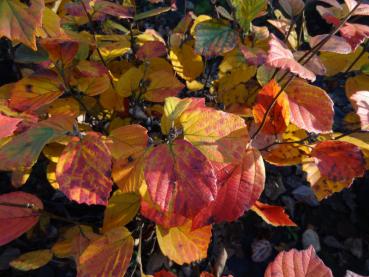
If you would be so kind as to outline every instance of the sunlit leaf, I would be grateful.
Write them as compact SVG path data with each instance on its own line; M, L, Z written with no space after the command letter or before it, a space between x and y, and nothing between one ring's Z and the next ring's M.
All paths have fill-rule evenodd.
M309 84L303 80L294 80L286 89L285 91L288 97L289 105L291 113L290 114L290 121L299 127L309 132L322 133L331 132L333 123L334 112L333 107L333 102L325 91L318 87Z
M101 237L91 242L82 253L78 260L77 269L77 276L83 277L94 276L123 276L127 270L132 256L134 243L133 239L129 231L124 227L117 227L117 228L110 230Z
M78 51L79 47L79 43L76 41L72 40L68 38L48 38L41 40L41 46L48 52L50 60L55 63L58 61L60 61L62 67L69 65L73 60Z
M236 17L238 21L244 30L244 31L248 32L250 30L251 22L259 15L264 11L266 10L267 5L267 1L263 0L250 0L246 1L242 0L231 0L231 2L235 8L236 12Z
M188 142L184 140L177 140L169 145L159 145L150 153L146 161L145 172L145 177L150 195L154 203L160 206L161 210L166 211L171 211L186 216L192 216L215 199L217 192L216 179L214 171L210 163L203 154Z
M350 98L355 104L355 108L356 112L360 119L361 125L361 129L367 131L369 131L369 90L365 91L358 91L351 96Z
M57 164L56 173L57 182L59 183L61 191L70 199L79 203L107 205L107 201L112 187L112 180L110 179L111 167L111 155L109 150L102 140L100 134L93 132L89 132L82 138L74 137L64 149Z
M265 204L261 202L257 201L256 202L251 208L251 210L258 214L265 222L274 226L297 226L289 217L285 212L284 208L279 206Z
M311 245L308 249L300 251L293 249L287 252L283 251L278 254L274 261L269 264L263 277L281 276L280 277L321 277L334 277L331 271L316 254L314 249Z
M168 229L163 228L158 225L156 227L156 233L159 245L162 252L167 257L175 262L180 265L197 261L207 257L207 250L210 242L211 234L211 226L209 225L195 230L191 230L191 221L188 221L187 223L181 226Z
M43 210L43 204L39 198L31 194L23 192L12 192L0 195L0 204L5 203L21 204L24 205L30 204L30 208L33 204L34 209L10 206L0 205L0 231L1 235L0 240L0 246L4 245L12 241L20 236L34 226L38 222L39 218L39 214L36 210Z

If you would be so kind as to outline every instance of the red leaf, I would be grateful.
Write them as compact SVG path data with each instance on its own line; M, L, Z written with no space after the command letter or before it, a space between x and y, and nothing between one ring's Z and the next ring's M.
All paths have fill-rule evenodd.
M166 45L159 41L149 41L144 44L144 45L140 47L136 53L136 58L140 60L143 60L151 58L158 57L162 56L166 54L167 50L165 46Z
M280 252L273 262L269 264L263 277L333 277L331 270L330 270L316 254L314 249L311 245L308 249L300 251L293 249L287 252Z
M113 183L110 177L112 163L111 159L111 155L109 150L102 140L101 135L94 132L89 132L81 139L78 137L73 137L69 144L66 146L61 155L56 168L56 179L60 186L60 190L70 199L79 203L107 205L107 201L112 188Z
M367 131L369 131L369 91L357 91L349 98L355 103L354 107L358 116L359 116L361 124L361 129Z
M326 92L318 87L309 84L305 81L300 79L301 80L295 80L285 89L288 96L290 111L290 121L300 128L310 132L323 133L332 131L334 113L332 101Z
M69 65L73 60L73 59L77 53L79 48L79 43L76 41L72 40L68 38L46 38L40 41L43 48L48 52L50 60L55 63L59 60L63 66Z
M282 92L277 99L275 104L269 113L266 119L265 124L262 130L264 133L271 134L278 134L284 132L288 126L290 117L289 104L287 96L285 92ZM258 94L256 98L256 103L253 108L253 113L256 123L261 124L264 116L268 108L271 104L274 98L279 93L281 89L277 82L273 78L269 83L264 86Z
M352 50L351 46L344 38L337 36L333 36L318 50L320 51L324 51L337 53L342 54L348 54L352 52ZM328 34L324 34L322 35L318 35L310 38L309 43L311 47L312 48L316 46L318 44L324 39L328 36Z
M154 277L176 277L176 275L171 272L167 271L163 269L161 271L157 272L154 273Z
M147 184L149 193L153 202L160 206L161 211L169 211L191 217L215 199L217 193L216 178L213 167L203 154L197 149L185 140L178 139L171 145L158 145L149 155L146 163L145 172L145 177Z
M0 205L0 246L4 245L8 243L17 238L34 226L38 222L39 214L32 209L28 208L12 207L8 206ZM0 203L27 204L33 204L36 210L39 209L43 209L43 205L39 198L31 194L23 192L14 192L0 195Z
M364 42L365 39L369 37L369 26L358 24L345 23L343 27L341 29L340 27L340 32L341 36L345 38L347 42L351 45L352 49L352 51L355 51L360 44Z
M292 73L296 74L302 78L307 79L311 81L315 81L316 77L314 73L307 69L296 61L292 53L278 38L271 34L271 38L269 42L270 49L269 49L266 62L269 66L291 71Z
M359 147L353 144L341 141L325 141L317 144L313 150L311 154L314 158L315 162L318 167L320 171L322 176L326 177L334 181L342 181L349 180L352 178L359 177L363 176L365 169L365 160L362 152Z
M224 221L231 222L236 220L241 216L251 207L260 196L264 188L265 176L264 162L259 152L256 149L250 148L245 151L242 162L238 165L224 164L214 162L212 163L217 175L218 187L219 189L216 200L210 204L210 206L205 208L194 218L192 228L195 229L208 224L216 223L220 223Z
M284 208L279 206L265 204L261 202L257 201L251 209L256 213L266 222L274 226L297 226L289 217L285 212Z
M11 136L17 128L18 123L19 123L23 120L19 118L14 118L6 116L0 113L0 127L1 125L0 134L0 138Z

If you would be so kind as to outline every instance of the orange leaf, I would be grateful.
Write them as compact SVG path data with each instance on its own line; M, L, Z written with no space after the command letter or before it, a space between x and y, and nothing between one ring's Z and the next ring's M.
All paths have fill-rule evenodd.
M35 209L43 209L43 205L40 199L33 195L28 193L22 192L13 192L0 195L0 231L1 235L0 240L0 246L4 245L8 243L17 238L34 226L38 222L39 218L39 213L35 212L33 209L27 208L14 207L1 205L1 203L5 203L22 204L24 205L29 204L34 205Z
M191 221L188 221L187 223L181 226L168 229L163 228L159 225L156 226L156 232L159 245L162 252L167 257L175 262L180 265L197 261L206 258L207 254L207 250L210 242L211 236L211 226L209 225L195 230L191 230Z
M70 199L79 203L107 205L107 201L112 188L112 180L110 179L111 167L111 155L109 150L102 140L101 135L94 132L89 132L82 139L78 137L74 137L64 149L57 164L56 171L56 179L60 186L60 190Z
M256 213L266 222L274 226L297 226L289 217L285 212L283 207L272 205L265 204L261 202L257 201L251 209L252 210Z
M151 58L157 57L164 56L167 52L165 44L160 41L149 41L144 43L144 45L140 47L136 53L136 58L140 60L145 60Z
M311 154L322 175L334 181L346 181L354 178L363 176L365 169L365 160L362 152L359 147L353 144L341 141L325 141L317 144L314 148Z
M49 70L45 70L40 72L35 73L28 77L26 77L15 83L12 89L9 104L10 107L18 111L34 111L45 105L50 103L62 95L64 91L64 87L56 72Z
M282 92L277 99L273 107L269 113L266 119L265 124L262 130L264 133L271 134L278 134L284 132L289 124L290 118L289 104L287 94L284 92ZM264 86L259 93L256 98L256 103L253 108L253 113L256 123L261 124L264 116L268 108L271 104L273 100L280 91L281 89L277 82L273 78L269 83Z
M316 86L310 85L306 81L299 79L300 80L295 80L285 89L288 97L290 110L290 121L300 128L307 130L309 132L322 133L331 132L332 129L334 113L332 101L325 91Z
M36 0L30 1L28 5L23 2L19 0L2 0L0 3L0 37L4 36L15 42L19 42L23 43L34 50L37 50L36 41L36 29L42 27L42 21L43 11L45 7L44 0Z
M180 214L184 216L193 216L208 204L215 199L217 193L216 178L213 167L203 154L188 142L184 140L179 139L168 145L158 145L148 156L145 168L145 179L147 183L149 193L154 203L160 206L161 211L169 211Z
M91 242L83 252L79 258L77 266L77 277L102 276L124 276L127 270L132 256L134 243L133 239L129 231L124 227L117 227L117 228L110 230L101 237Z
M274 276L283 277L333 277L331 270L330 270L316 254L314 249L311 245L308 249L300 251L293 249L287 252L280 252L273 262L269 264L263 277L276 277Z
M41 43L42 47L48 52L50 60L54 63L55 63L60 60L62 67L69 65L73 60L78 51L79 47L79 43L78 42L65 37L66 38L50 38L42 39L40 43Z

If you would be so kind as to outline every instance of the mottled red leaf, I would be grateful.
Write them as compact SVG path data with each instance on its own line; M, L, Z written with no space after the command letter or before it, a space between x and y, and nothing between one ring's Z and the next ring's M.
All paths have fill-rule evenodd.
M0 195L0 246L4 245L8 243L17 238L34 226L38 222L39 214L36 210L43 210L43 205L40 199L33 195L28 193L22 192L13 192ZM1 203L7 203L20 204L24 205L29 204L34 205L34 209L29 208L25 208L10 206L6 206Z
M334 181L342 181L349 180L352 178L360 177L364 175L365 169L365 160L362 152L359 147L353 144L341 141L325 141L317 144L314 148L311 154L322 175L323 176Z
M261 202L257 201L256 201L254 205L251 209L252 210L256 213L266 222L274 226L297 226L289 217L285 212L284 208L279 206L265 204Z
M361 124L361 129L367 131L369 131L369 91L357 91L349 98L355 103L354 107L358 116L359 116Z
M308 84L306 81L300 79L292 81L285 91L288 97L290 112L290 121L300 128L309 132L322 133L331 132L333 123L334 112L333 107L333 102L325 91L319 87Z
M164 44L160 41L149 41L145 43L144 44L144 45L140 47L136 53L136 58L140 60L143 60L151 58L158 57L165 55L167 51L165 44Z
M262 132L269 134L277 134L281 133L285 131L289 123L290 119L290 114L288 98L284 90L279 96L276 101L273 107L269 113L266 119ZM256 98L256 102L253 108L253 113L255 120L256 124L261 124L262 121L266 112L273 101L274 97L280 92L281 88L273 78L269 83L264 86L259 92Z
M320 47L319 51L324 51L337 53L342 54L348 54L352 52L352 50L351 46L344 38L337 36L333 36L329 38L329 40L321 47ZM324 34L322 35L318 35L310 38L309 41L311 48L315 47L317 45L328 36L330 36L328 34Z
M314 249L311 245L308 249L300 251L293 249L287 252L284 251L279 253L273 262L269 264L263 277L334 277L331 271L316 254Z
M282 69L284 70L288 70L302 78L310 80L310 81L314 81L316 78L315 74L300 64L295 60L293 55L291 51L286 47L282 41L281 41L275 36L271 33L271 38L269 42L270 49L269 49L266 62L269 66Z
M217 193L216 178L213 167L203 154L197 149L185 140L180 139L169 145L159 145L150 153L146 162L145 171L145 177L151 199L159 206L162 211L169 211L191 217L215 199Z
M64 149L56 166L56 180L60 186L60 190L70 199L79 203L107 205L107 201L112 188L113 183L110 177L112 164L110 151L103 141L100 134L93 132L88 132L83 138L73 137L69 144Z

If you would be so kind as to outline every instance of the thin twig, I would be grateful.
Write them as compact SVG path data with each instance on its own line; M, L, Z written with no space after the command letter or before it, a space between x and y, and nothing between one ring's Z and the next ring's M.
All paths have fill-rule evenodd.
M350 65L345 71L344 73L348 73L360 59L366 52L367 44L368 46L368 41L366 41L360 53L354 60Z

